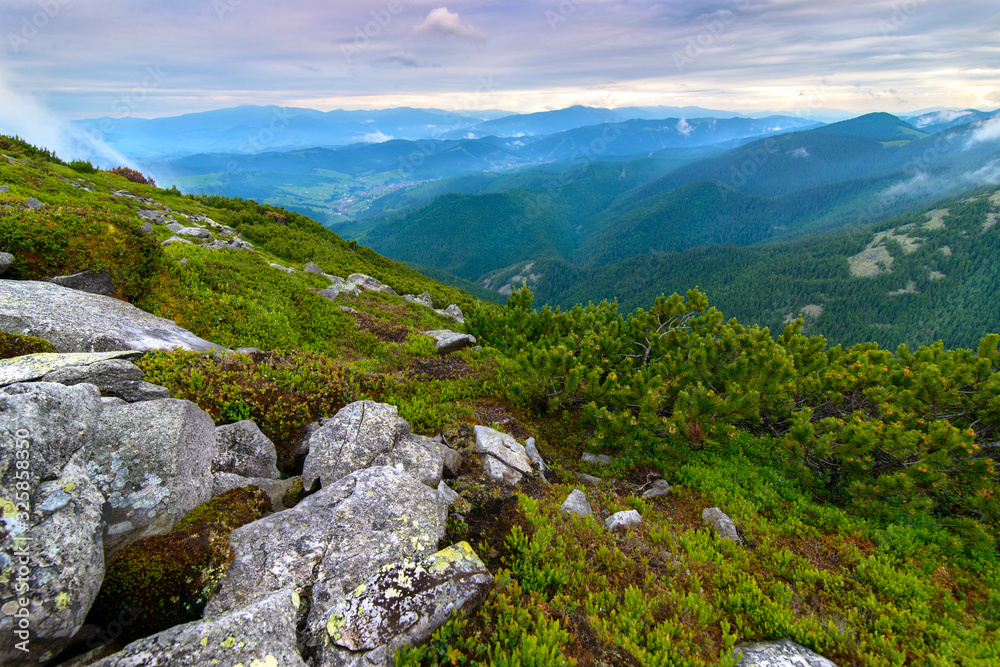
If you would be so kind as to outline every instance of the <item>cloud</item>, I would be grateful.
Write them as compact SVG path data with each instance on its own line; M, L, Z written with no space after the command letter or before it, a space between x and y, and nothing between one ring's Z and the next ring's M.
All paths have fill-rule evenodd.
M939 112L927 114L917 119L913 123L915 127L920 128L926 127L932 125L951 122L958 119L972 114L971 110L943 110Z
M687 122L685 118L681 118L678 122L676 128L679 133L686 137L690 136L690 134L696 129L692 125Z
M1000 160L995 160L977 170L963 175L964 179L972 182L977 185L995 185L1000 184Z
M450 36L477 42L483 42L488 39L485 34L470 24L462 22L461 18L458 13L449 11L447 7L441 7L432 10L421 24L415 27L413 31L413 35L444 36Z
M32 97L9 86L0 73L0 133L19 136L30 143L53 151L62 160L88 160L104 168L119 166L137 167L130 160L109 146L98 133L90 133L60 119Z
M364 141L367 143L382 143L387 141L394 140L393 136L386 134L377 129L374 133L368 133L364 135Z
M804 159L810 157L810 153L806 147L800 147L789 152L789 155L794 158L799 158Z
M967 148L978 143L1000 141L1000 115L978 123L967 143Z
M379 59L378 64L395 67L412 68L419 68L428 66L421 61L415 53L400 50L391 53Z

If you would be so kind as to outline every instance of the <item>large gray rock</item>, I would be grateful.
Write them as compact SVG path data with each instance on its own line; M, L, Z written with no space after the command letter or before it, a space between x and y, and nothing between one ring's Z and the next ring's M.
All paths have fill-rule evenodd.
M103 396L118 398L131 403L169 398L170 394L167 388L142 381L143 373L137 366L123 359L107 359L98 361L86 366L67 366L46 374L42 379L48 382L55 382L69 386L84 383L96 385Z
M435 310L436 313L444 317L451 319L459 324L464 324L465 319L462 310L455 304L450 304L445 310Z
M738 544L742 543L734 523L729 516L725 514L718 508L710 508L703 510L702 516L703 522L711 527L717 532L719 536Z
M0 252L0 277L8 270L15 260L14 255L6 252Z
M430 330L422 333L434 339L438 354L446 354L476 345L476 338L468 334L458 333L448 330Z
M284 510L283 499L294 484L302 478L296 477L283 480L271 478L257 478L245 477L229 473L214 473L213 481L212 497L217 497L233 489L248 486L256 486L265 492L270 497L272 510L276 512Z
M591 507L584 493L580 490L576 489L569 494L560 507L561 512L576 514L582 517L592 516L593 512Z
M276 466L277 458L275 446L259 429L253 420L246 420L217 427L215 431L218 451L212 463L212 472L217 473L230 473L246 477L278 479L280 474Z
M402 648L421 644L454 615L467 618L484 600L490 589L493 577L468 544L462 542L422 560L410 560L386 566L352 592L335 600L331 606L323 628L332 645L325 652L321 665L361 667L367 665L393 666L395 652Z
M110 559L117 551L142 537L166 532L189 511L212 496L211 464L216 451L215 426L210 416L193 403L184 400L163 399L115 407L106 407L101 416L97 435L88 450L87 468L91 478L107 499L107 527L104 539L106 558Z
M65 276L57 276L48 281L54 284L84 292L107 296L113 296L115 289L109 270L101 271L87 271Z
M642 499L652 499L670 494L671 490L670 484L666 480L660 479L656 479L642 495Z
M59 352L100 352L120 350L136 350L171 349L176 346L183 349L203 351L225 349L190 333L171 321L151 315L123 301L108 297L81 292L45 282L0 280L0 330L40 337L50 341Z
M33 197L29 197L24 208L32 210L36 211L42 209L46 206L42 202L37 199Z
M389 467L378 467L354 473L306 498L294 508L264 518L234 530L230 537L236 556L217 593L207 605L204 617L210 618L247 604L274 591L289 588L302 595L311 594L310 627L323 627L335 600L356 588L385 565L409 558L423 557L435 552L445 530L446 508L438 493L406 474ZM322 647L321 635L317 633L314 643Z
M189 236L207 241L213 239L213 235L208 229L199 227L184 227L174 233L186 236Z
M131 643L118 653L94 663L93 667L202 667L209 665L257 667L306 667L297 647L296 618L301 604L298 595L290 590L279 590L247 606L217 617L176 626L160 633Z
M421 295L417 295L408 294L401 297L405 300L429 308L433 308L433 304L432 299L428 291L424 291Z
M360 401L345 406L331 419L323 423L310 437L302 476L304 488L311 488L317 478L324 487L353 472L375 466L390 466L408 473L431 487L436 487L442 478L443 468L442 445L428 438L411 434L409 425L398 416L396 407L369 401Z
M525 448L508 435L487 427L478 425L474 427L475 437L475 443L472 451L480 457L485 474L492 480L515 484L519 483L524 476L532 476L532 467L531 462L527 455Z
M595 454L588 452L584 452L581 457L581 461L592 463L597 465L606 466L611 464L611 456L600 454Z
M835 663L812 651L788 639L758 642L737 645L734 649L733 657L740 659L736 667L838 667Z
M79 630L99 590L104 574L104 555L102 543L102 509L104 498L90 481L83 466L83 448L95 435L102 406L96 388L86 385L70 388L50 383L17 384L0 389L0 569L0 664L43 665L57 655Z
M142 352L130 351L119 352L81 353L37 353L0 361L0 386L20 382L27 382L41 379L46 375L61 368L72 366L88 366L96 362L111 359L133 359L141 356Z
M355 273L348 276L346 282L358 289L371 291L382 292L393 295L397 295L395 291L391 288L372 277L361 273Z
M621 511L614 514L606 519L605 523L609 531L613 533L623 530L629 527L635 526L640 524L642 520L641 516L638 511L634 510Z

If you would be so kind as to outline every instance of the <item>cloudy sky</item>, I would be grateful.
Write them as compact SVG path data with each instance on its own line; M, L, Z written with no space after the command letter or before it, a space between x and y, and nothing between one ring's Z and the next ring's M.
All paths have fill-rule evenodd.
M0 106L20 105L23 114L48 111L62 119L107 116L161 116L246 104L274 104L322 109L406 106L537 111L568 106L689 105L741 111L842 109L854 112L881 110L899 113L935 107L994 109L1000 107L1000 4L995 0L674 0L162 0L3 0L0 13Z

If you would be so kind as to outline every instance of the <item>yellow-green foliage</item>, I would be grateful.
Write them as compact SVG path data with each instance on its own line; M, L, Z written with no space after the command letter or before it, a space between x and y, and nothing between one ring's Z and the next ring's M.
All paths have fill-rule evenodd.
M40 338L16 334L12 334L0 331L0 359L8 359L35 353L55 353L56 349L47 341Z
M123 629L118 641L125 643L199 618L205 606L215 591L234 557L228 534L234 529L258 519L271 509L269 497L257 487L245 487L232 490L195 508L168 533L144 538L122 549L110 561L98 596L86 620L107 631L112 624Z
M738 642L787 637L841 664L869 665L948 664L991 665L1000 661L1000 576L995 556L981 552L973 559L954 546L947 530L898 526L887 531L879 524L812 501L790 477L762 461L770 442L739 433L724 451L694 453L678 472L672 495L648 502L628 494L624 485L586 489L589 501L600 516L627 509L638 509L644 520L638 528L610 535L599 520L560 514L559 506L573 486L555 485L543 491L537 500L521 494L518 510L522 517L500 544L491 536L472 544L479 554L494 554L501 565L494 590L476 618L446 626L424 647L399 653L397 665L554 664L594 663L657 665L733 665L732 648ZM740 546L719 538L701 524L700 510L717 505L733 517L746 544Z

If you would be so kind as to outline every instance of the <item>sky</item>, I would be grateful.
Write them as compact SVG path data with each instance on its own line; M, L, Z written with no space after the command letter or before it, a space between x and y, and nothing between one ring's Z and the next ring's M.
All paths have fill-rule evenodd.
M158 117L249 104L272 104L328 110L412 106L462 110L487 109L533 112L581 104L604 107L643 105L694 106L748 112L762 110L807 113L836 108L858 114L876 110L902 114L932 108L1000 109L1000 4L995 0L660 0L281 0L3 0L0 10L0 117L45 115L64 120L91 117Z

